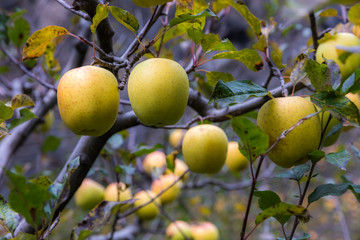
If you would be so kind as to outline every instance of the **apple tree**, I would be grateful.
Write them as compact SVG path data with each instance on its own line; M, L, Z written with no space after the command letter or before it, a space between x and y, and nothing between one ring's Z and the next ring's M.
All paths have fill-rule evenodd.
M0 208L0 239L190 239L198 240L237 239L353 239L360 234L359 225L360 179L358 175L360 154L358 137L360 98L360 4L355 0L300 1L168 0L128 0L107 2L99 0L31 1L0 2L0 180L2 184Z

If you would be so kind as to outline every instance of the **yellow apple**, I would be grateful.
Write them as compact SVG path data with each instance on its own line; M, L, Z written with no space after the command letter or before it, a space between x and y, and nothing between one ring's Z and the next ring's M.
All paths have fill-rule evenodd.
M162 173L165 171L166 167L166 156L163 152L159 151L155 151L145 156L143 162L143 166L144 170L147 174L152 175L156 170L156 173Z
M158 180L157 178L152 182L151 189L155 194L158 194L168 187L178 179L178 177L174 174L169 174L165 175L161 175ZM163 204L170 203L174 201L178 196L180 194L181 188L181 184L182 183L178 182L176 184L171 187L162 194L160 195L160 199Z
M94 66L84 66L70 70L63 75L60 80L57 93L58 106L61 117L64 122L74 133L79 135L100 136L109 130L113 125L117 117L120 97L117 80L111 72L102 68Z
M246 169L249 163L249 160L241 153L239 149L238 142L234 141L230 141L228 144L228 148L227 155L226 159L225 164L230 171L237 172Z
M219 231L217 227L213 223L209 222L202 222L198 224L191 224L191 228L192 238L194 240L218 240L219 238Z
M169 136L169 141L170 145L174 148L178 148L180 145L182 141L184 135L186 131L182 129L177 129L173 131L172 131Z
M227 137L224 131L220 128L214 125L208 124L196 125L198 126L193 127L187 131L184 137L182 145L182 150L185 162L188 166L191 171L197 173L206 173L213 174L219 172L223 166L225 162L227 153L228 142Z
M103 200L104 196L104 192L105 190L103 186L97 182L91 179L87 178L85 178L80 186L77 190L74 197L76 205L83 209L87 211L92 209L93 208Z
M162 5L168 2L170 2L173 0L133 0L133 2L137 5L141 7L146 8L158 5Z
M260 109L258 113L257 122L258 126L269 136L269 146L275 143L276 139L282 134L284 130L288 129L299 121L299 120L308 115L316 112L316 107L311 101L297 96L276 98L265 103ZM282 167L287 168L305 163L308 159L307 154L318 149L321 138L321 124L319 115L317 115L305 121L290 132L285 138L281 139L275 147L268 154L269 158L276 164Z
M337 46L346 46L344 47L360 46L360 39L354 35L350 33L338 33L321 43L319 45L316 52L316 58L317 62L322 63L326 60L332 60L339 66L342 78L343 81L347 79L360 65L360 53L348 53L350 54L343 63L339 58L341 54L346 52L346 51L338 49Z
M159 197L154 200L155 201L150 203L136 211L136 213L139 218L143 220L149 220L154 218L159 214L159 210L158 205L161 205L161 201ZM153 191L147 190L146 191L142 190L135 194L134 197L135 202L134 203L134 207L137 207L148 202L153 198L155 198L156 194Z
M169 224L166 230L166 239L169 240L180 240L191 239L191 229L189 224L183 221L179 220L176 221Z
M104 200L109 201L124 201L132 199L132 194L131 189L126 187L126 185L122 182L118 182L120 183L112 182L114 183L110 183L106 188L104 194ZM120 208L122 209L123 210L124 210L130 206L130 204L126 204Z
M184 113L186 108L189 94L189 81L186 73L182 66L173 60L161 58L153 58L144 61L135 66L133 70L131 71L128 82L128 93L130 102L133 109L140 122L146 125L157 126L162 126L174 124L178 122Z
M173 172L169 169L166 170L165 174L170 174L174 173L175 175L179 177L185 172L188 170L188 167L185 162L179 159L175 159L175 165L174 172ZM182 179L182 181L186 181L188 179L189 175L189 173L186 173Z

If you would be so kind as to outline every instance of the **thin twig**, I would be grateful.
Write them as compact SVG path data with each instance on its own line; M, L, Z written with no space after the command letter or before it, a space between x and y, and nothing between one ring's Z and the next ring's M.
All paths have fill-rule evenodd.
M316 50L318 47L318 35L317 31L316 20L315 16L314 11L311 11L309 14L312 36L314 49Z
M81 17L85 19L86 20L91 21L91 20L90 16L82 11L78 11L76 10L71 6L64 1L62 0L55 0L60 4L64 7L64 8Z

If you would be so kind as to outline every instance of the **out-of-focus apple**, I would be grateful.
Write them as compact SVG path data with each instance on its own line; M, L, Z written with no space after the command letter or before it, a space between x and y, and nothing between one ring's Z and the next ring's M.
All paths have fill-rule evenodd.
M179 159L175 159L175 165L174 172L173 172L169 169L166 170L165 174L170 174L174 173L175 175L179 177L185 172L188 170L188 167L185 162ZM189 176L189 173L186 173L182 179L183 182L187 180Z
M103 68L92 66L84 66L70 70L63 75L59 82L57 93L58 106L61 117L64 122L74 133L79 135L100 136L109 130L113 125L117 117L120 97L117 80L111 72Z
M149 220L154 218L159 214L159 210L158 205L161 205L161 201L160 198L156 198L154 201L137 210L136 213L139 218L143 220ZM151 199L156 197L156 195L153 191L149 190L142 190L135 194L134 197L135 202L134 203L134 207L137 207L150 201Z
M120 183L112 182L114 183L110 183L106 188L104 194L104 200L109 201L124 201L132 199L132 194L131 189L126 187L126 185L122 182L118 182ZM130 204L125 204L121 209L123 210L130 206Z
M85 178L80 186L77 190L74 197L76 205L83 209L87 211L92 209L93 208L102 201L104 197L104 193L105 189L102 185L95 181L91 179L87 178Z
M240 152L238 142L234 141L230 141L228 144L228 150L226 159L225 164L231 172L237 172L246 169L249 163L249 160Z
M154 193L158 194L162 191L167 188L177 180L179 178L174 174L168 174L166 175L161 175L159 179L156 179L152 182L151 189ZM173 202L178 196L180 194L181 188L181 184L182 183L178 182L177 183L164 192L160 197L161 202L164 204Z
M166 239L169 240L180 240L191 239L191 229L189 224L181 220L178 220L169 224L166 230Z
M192 238L194 240L218 240L219 238L219 231L217 227L213 223L209 222L200 222L202 223L195 224L191 224L191 228Z
M155 151L145 156L143 163L143 167L145 172L151 176L154 171L157 173L162 173L165 171L166 167L166 156L163 152L159 151Z
M169 136L169 141L170 145L174 148L178 148L181 144L181 143L186 131L182 129L177 129L173 131L172 131Z

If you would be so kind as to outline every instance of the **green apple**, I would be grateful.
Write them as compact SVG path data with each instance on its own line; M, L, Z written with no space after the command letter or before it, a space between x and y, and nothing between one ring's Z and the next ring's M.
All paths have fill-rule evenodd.
M195 224L191 224L191 228L192 238L194 240L218 240L219 238L219 231L217 227L213 223L209 222L200 222L202 223Z
M197 173L206 173L213 174L219 172L223 166L225 162L227 153L228 141L227 137L224 131L220 128L214 125L208 124L196 125L198 126L193 127L187 131L184 137L182 145L182 150L185 162L188 166L191 171Z
M144 61L135 66L135 68L131 71L128 82L128 93L130 102L133 109L140 122L146 125L157 126L162 126L174 124L178 122L184 113L186 108L189 94L189 81L186 73L182 66L173 60L161 58L153 58Z
M141 219L144 220L149 220L154 218L159 214L159 210L158 205L161 205L161 201L160 198L156 198L154 201L148 204L136 211L137 216ZM134 207L137 207L150 201L151 199L156 197L156 195L153 191L149 190L142 190L135 194L134 197L135 202L134 203Z
M158 5L162 5L168 2L170 2L173 0L133 0L134 3L139 6L145 8L154 6Z
M174 148L178 148L179 147L181 143L183 138L186 131L182 129L176 129L170 133L169 137L169 141L170 145Z
M238 142L234 141L230 141L228 144L228 148L227 155L226 159L225 164L230 171L234 172L238 172L243 170L246 169L249 163L249 160L241 153L239 149Z
M191 239L191 229L190 225L186 222L179 220L178 220L169 224L166 230L166 239L169 240L180 240Z
M339 66L342 78L342 81L346 80L360 65L360 53L349 53L350 55L346 58L345 63L339 58L341 54L346 52L346 51L338 49L337 46L346 46L344 47L360 46L360 39L353 34L349 33L337 33L324 41L324 42L320 43L317 49L316 54L316 58L317 62L322 63L326 60L332 60Z
M74 133L79 135L100 136L109 130L113 125L117 117L120 97L117 80L111 72L102 68L94 66L84 66L70 70L63 75L60 80L57 93L58 106L61 117L65 123Z
M275 98L265 103L260 109L258 113L257 122L258 126L269 136L269 146L271 146L283 132L283 131L288 129L304 117L311 114L316 113L316 106L310 101L301 97L295 96L289 97ZM307 154L318 149L321 138L321 124L319 116L319 114L305 121L290 132L285 138L281 139L275 147L268 154L269 158L276 164L282 167L287 168L305 163L308 159Z
M159 151L155 151L151 153L147 155L146 155L143 161L143 166L144 170L147 174L151 175L156 172L157 173L162 173L165 171L166 167L166 156L163 152Z
M177 180L179 178L174 174L169 174L165 175L161 175L159 178L154 180L151 185L151 190L156 194L158 194L167 188ZM170 203L174 201L177 198L181 191L181 184L182 183L178 182L160 195L160 199L163 204Z
M77 190L74 197L75 199L75 204L84 210L88 211L92 209L103 200L105 188L102 185L95 181L91 179L87 178L85 178L80 186Z
M120 183L112 182L114 183L110 183L106 188L104 194L104 200L109 201L124 201L132 199L132 194L131 189L126 187L126 185L122 182L118 182ZM131 206L129 205L131 204L124 204L121 208L121 210L124 210Z

